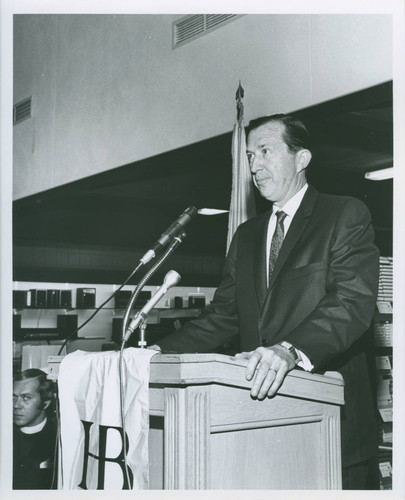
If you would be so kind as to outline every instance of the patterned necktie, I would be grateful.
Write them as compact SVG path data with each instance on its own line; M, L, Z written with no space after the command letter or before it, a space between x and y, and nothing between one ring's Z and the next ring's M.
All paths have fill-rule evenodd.
M281 210L276 212L277 220L276 227L272 239L270 251L269 262L269 268L268 281L270 284L270 279L282 245L284 237L284 227L283 223L285 218L287 214Z

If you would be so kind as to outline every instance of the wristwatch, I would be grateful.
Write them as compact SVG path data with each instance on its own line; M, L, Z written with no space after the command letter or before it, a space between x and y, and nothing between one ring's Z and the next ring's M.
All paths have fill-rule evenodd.
M286 341L283 341L278 344L279 345L291 353L293 357L296 364L301 361L302 361L302 359L300 355L297 351L293 345Z

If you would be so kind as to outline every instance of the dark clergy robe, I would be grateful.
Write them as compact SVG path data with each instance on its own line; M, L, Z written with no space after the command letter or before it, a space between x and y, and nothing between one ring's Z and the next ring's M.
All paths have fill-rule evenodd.
M56 425L54 421L48 418L47 422L42 430L33 434L24 434L18 427L14 425L13 430L13 489L33 490L40 489L51 489L54 469L55 442L56 440Z

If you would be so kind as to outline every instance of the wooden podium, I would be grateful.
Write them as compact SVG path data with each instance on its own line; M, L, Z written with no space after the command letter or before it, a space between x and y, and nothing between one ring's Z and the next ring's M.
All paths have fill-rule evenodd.
M340 407L343 403L343 380L338 373L331 372L324 375L316 375L297 370L290 372L276 396L260 401L250 397L250 384L245 377L246 361L218 354L188 354L166 355L157 354L151 359L150 384L150 431L149 435L150 489L277 489L281 490L310 489L341 489L340 426Z

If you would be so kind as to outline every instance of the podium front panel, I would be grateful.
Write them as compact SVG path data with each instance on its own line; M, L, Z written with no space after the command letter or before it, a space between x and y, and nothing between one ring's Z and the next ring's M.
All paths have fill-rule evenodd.
M183 372L181 367L168 366L166 361L160 366L168 375L170 382L163 384L161 371L150 383L150 407L151 423L149 439L150 471L150 489L341 489L340 436L340 405L343 401L343 383L340 379L293 372L287 385L290 389L261 401L250 398L250 387L244 376L244 366L240 366L240 381L236 381L237 369L232 365L230 375L224 365L215 371L215 364L221 364L221 357L215 356L209 375L200 376L208 365L190 366L200 361L199 355L179 355L178 363L190 363ZM322 383L325 387L324 396L327 402L322 401ZM203 355L203 364L208 358ZM311 389L315 394L311 400Z

